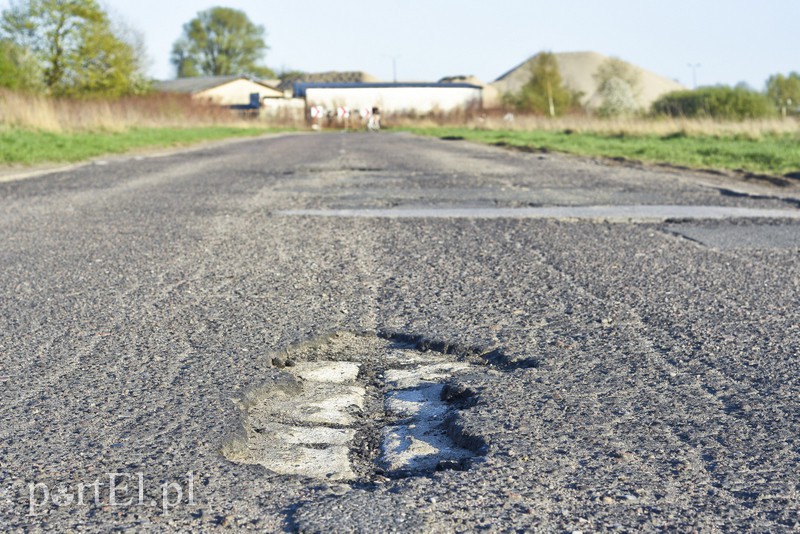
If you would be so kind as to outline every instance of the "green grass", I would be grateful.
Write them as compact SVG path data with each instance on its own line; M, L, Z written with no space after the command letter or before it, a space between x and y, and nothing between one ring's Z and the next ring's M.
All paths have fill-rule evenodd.
M208 126L210 127L174 128L136 128L121 132L57 133L15 129L17 130L0 131L0 165L21 164L27 165L46 162L75 162L102 155L122 153L138 149L181 146L199 142L235 137L254 136L274 131L261 128L241 128L225 126Z
M650 163L668 164L703 169L729 169L779 176L800 171L800 135L786 135L764 136L757 140L733 137L671 135L667 136L645 135L640 136L540 131L507 131L475 130L464 128L409 128L413 133L430 136L458 138L490 144L497 144L528 149L554 151L580 155L635 160Z

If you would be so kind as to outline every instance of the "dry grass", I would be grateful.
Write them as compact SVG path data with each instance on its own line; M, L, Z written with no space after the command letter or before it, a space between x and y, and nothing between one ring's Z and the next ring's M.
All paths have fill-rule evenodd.
M58 99L12 92L0 89L0 130L19 129L58 133L93 132L119 132L135 128L222 126L305 127L305 122L288 116L256 121L241 114L209 103L199 102L187 95L159 94L110 100ZM485 112L470 111L451 113L435 113L424 116L402 115L390 115L385 117L386 126L423 128L436 127L454 127L493 131L498 130L521 132L528 131L590 133L613 136L642 136L733 137L756 140L766 136L800 134L800 122L797 118L733 122L704 119L657 118L606 119L589 116L570 116L553 119L547 117L515 114L513 121L505 120L503 111Z
M119 132L134 128L169 127L230 126L254 127L254 123L236 112L207 103L197 102L187 95L159 94L110 100L91 100L57 99L0 90L0 129L19 129L58 133L95 132ZM276 126L273 124L263 124L263 126Z
M767 136L779 136L787 134L800 134L800 121L796 118L742 121L723 121L707 119L651 118L609 119L587 116L571 116L552 119L547 117L528 115L515 115L513 121L505 120L503 114L488 113L484 114L472 114L440 115L421 118L404 117L398 116L389 118L386 122L392 126L424 128L433 127L464 127L479 130L498 130L522 132L531 131L588 133L612 136L650 136L667 137L673 135L692 137L732 137L757 140Z

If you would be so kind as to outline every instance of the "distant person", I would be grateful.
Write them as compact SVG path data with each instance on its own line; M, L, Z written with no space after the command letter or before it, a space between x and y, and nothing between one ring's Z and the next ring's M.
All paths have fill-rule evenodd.
M380 111L378 107L373 107L372 112L369 118L367 127L369 131L380 131Z

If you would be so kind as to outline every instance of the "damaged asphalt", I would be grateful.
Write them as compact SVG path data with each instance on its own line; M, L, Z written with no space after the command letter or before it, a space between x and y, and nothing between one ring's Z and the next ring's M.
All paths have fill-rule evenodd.
M447 531L496 530L595 531L611 530L790 531L800 528L800 247L800 221L779 212L797 210L800 186L748 182L676 169L637 168L553 154L541 155L400 134L332 133L251 140L155 158L118 160L0 184L0 422L0 527L4 530L212 530L225 527L274 531ZM247 410L286 385L293 364L309 361L353 361L347 346L321 351L314 341L338 332L386 333L418 342L422 355L443 352L483 367L447 378L446 392L468 392L469 402L452 404L448 424L479 457L460 468L342 480L277 473L260 465L232 461L222 452L247 426ZM748 208L747 216L672 218L471 217L465 210L595 206L674 206ZM363 448L377 447L377 438L359 440L356 432L349 461L366 470ZM359 383L371 388L381 354L367 357ZM380 401L351 414L380 420ZM392 210L421 210L415 217L393 217Z

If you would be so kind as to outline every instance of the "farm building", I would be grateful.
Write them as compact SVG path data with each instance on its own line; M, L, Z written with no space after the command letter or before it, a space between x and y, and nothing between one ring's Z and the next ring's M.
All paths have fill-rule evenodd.
M194 77L156 82L153 87L158 91L165 92L191 94L194 98L207 100L224 106L243 106L251 104L251 94L259 93L260 101L267 99L284 97L283 92L267 85L244 76L219 76L215 77Z
M340 106L348 107L352 110L377 107L384 113L401 113L405 112L424 113L435 111L449 112L481 107L482 90L480 86L464 83L331 83L303 82L294 84L294 98L304 98L308 107L321 106L326 109L335 109Z

